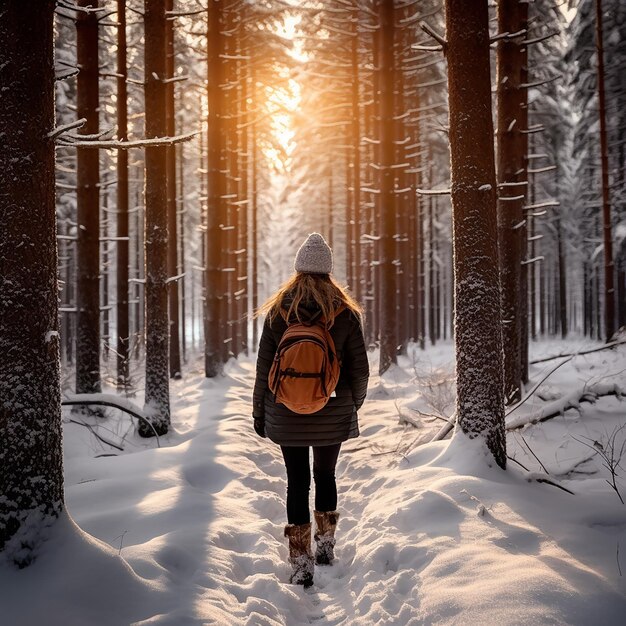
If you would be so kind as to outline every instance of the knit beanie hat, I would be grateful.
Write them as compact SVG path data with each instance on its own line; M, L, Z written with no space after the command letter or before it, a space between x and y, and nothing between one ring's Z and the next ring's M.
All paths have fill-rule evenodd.
M317 233L311 233L299 249L295 257L294 266L295 271L300 273L323 274L331 274L333 267L333 255L331 249L321 234Z

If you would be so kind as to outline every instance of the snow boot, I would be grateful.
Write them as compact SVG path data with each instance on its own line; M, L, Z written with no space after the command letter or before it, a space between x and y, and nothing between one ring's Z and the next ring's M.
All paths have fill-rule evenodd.
M299 525L291 524L285 526L284 533L289 541L289 561L293 569L290 579L290 583L303 585L305 588L309 587L313 584L314 564L314 560L311 549L311 522Z
M316 531L314 536L317 546L315 556L315 560L318 565L331 565L334 559L334 552L335 540L334 536L339 516L337 511L324 512L314 511L314 515L316 524Z

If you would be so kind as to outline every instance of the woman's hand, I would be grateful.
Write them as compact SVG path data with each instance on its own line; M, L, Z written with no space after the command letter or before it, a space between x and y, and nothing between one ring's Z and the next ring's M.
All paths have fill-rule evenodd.
M259 436L263 438L266 438L265 429L265 424L264 420L259 418L255 418L254 421L254 429Z

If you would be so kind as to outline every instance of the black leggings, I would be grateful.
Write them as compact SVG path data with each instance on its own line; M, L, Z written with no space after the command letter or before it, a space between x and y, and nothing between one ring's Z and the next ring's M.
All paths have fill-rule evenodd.
M309 447L305 446L290 447L281 446L287 472L288 485L287 490L287 516L289 524L304 524L310 521L309 501L310 475ZM335 469L341 445L341 443L325 446L313 446L313 473L315 485L315 510L322 512L336 510L337 502L337 491L335 477Z

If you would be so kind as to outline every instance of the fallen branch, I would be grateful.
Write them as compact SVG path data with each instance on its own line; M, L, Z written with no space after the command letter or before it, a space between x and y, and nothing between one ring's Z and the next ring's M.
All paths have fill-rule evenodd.
M444 439L453 429L456 423L456 412L450 419L450 421L441 428L438 432L431 440L431 442L439 441Z
M621 340L608 343L598 348L595 348L583 351L578 351L573 353L569 353L561 354L540 359L536 360L530 362L530 364L536 364L541 363L560 358L569 357L588 354L601 351L612 348L618 345L626 344L626 340Z
M515 405L505 412L505 417L507 417L521 406L530 398L543 382L548 378L557 370L563 365L573 359L575 355L569 356L569 358L562 362L554 368L545 376L537 383L536 383L527 395L523 398Z
M598 398L613 395L619 397L626 395L626 391L621 388L615 383L599 382L588 386L586 384L582 389L576 390L559 399L549 403L536 412L508 420L506 427L507 430L514 430L522 427L528 424L533 424L547 420L564 414L566 410L579 408L581 402L595 402ZM522 403L520 403L506 415L508 415Z
M85 427L89 429L94 436L100 441L105 444L109 446L117 449L120 451L124 451L124 448L106 439L98 434L90 424L78 420L70 419L69 418L68 423L80 425Z
M558 488L572 495L576 495L574 492L559 484L550 479L540 476L530 475L526 477L529 482L534 480L535 482L547 484Z
M88 406L92 405L101 406L106 406L118 409L148 424L155 436L157 443L157 447L161 447L158 433L146 415L142 410L127 399L111 394L96 393L92 394L79 394L71 395L61 401L62 406L72 406L79 405Z

